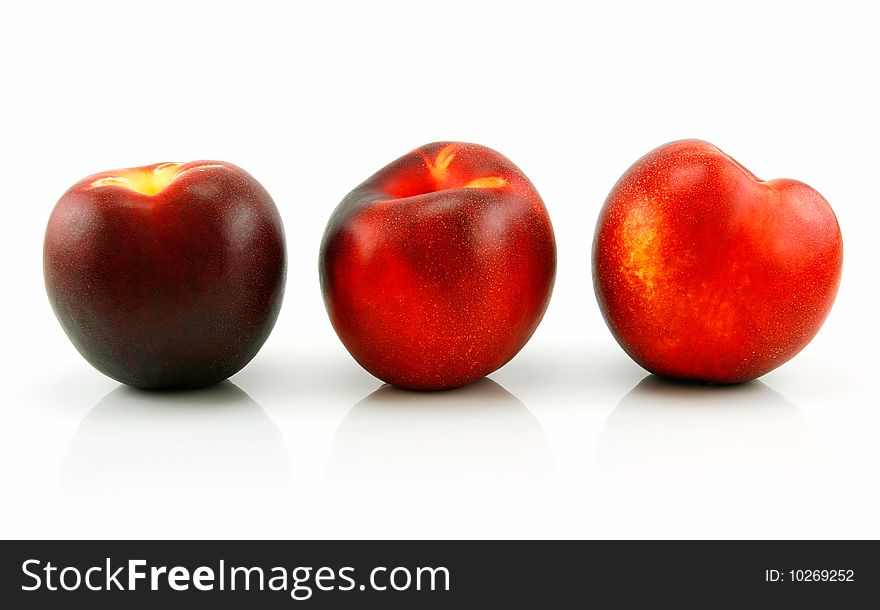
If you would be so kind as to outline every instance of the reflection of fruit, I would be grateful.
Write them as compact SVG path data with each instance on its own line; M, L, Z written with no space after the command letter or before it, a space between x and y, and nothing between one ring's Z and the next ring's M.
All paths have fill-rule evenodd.
M487 377L454 392L412 392L385 385L358 402L345 417L336 432L328 459L328 479L333 484L373 489L385 487L412 489L434 492L440 489L469 487L481 489L543 482L553 470L552 451L540 423L520 400Z
M607 418L596 443L596 464L599 475L619 480L658 481L706 480L710 481L771 479L782 480L813 478L820 462L820 448L807 420L797 407L759 380L751 383L720 387L700 382L679 381L648 375L625 396Z
M442 389L466 385L501 367L521 349L539 324L550 298L555 272L556 255L553 232L543 201L525 175L505 157L486 147L462 143L435 143L424 146L388 165L351 192L333 213L324 236L320 261L322 288L329 316L341 340L357 361L372 374L393 385L416 389Z
M206 503L219 500L244 501L256 496L279 495L287 490L291 476L289 458L282 434L264 409L230 380L201 390L161 392L145 392L119 385L99 401L81 422L68 447L61 474L63 491L90 498L132 499L178 503L184 500Z
M710 143L693 140L669 143L654 150L635 163L615 185L600 214L594 243L593 260L594 283L600 307L614 336L631 357L648 370L661 375L725 383L743 382L763 375L796 355L816 334L832 306L840 280L842 261L842 243L838 223L827 201L811 187L793 180L762 181Z
M61 324L80 353L99 370L122 383L145 388L210 385L231 376L251 360L270 333L279 312L284 287L285 253L282 223L272 199L262 186L243 170L227 163L203 161L183 164L169 163L97 174L78 182L61 197L49 219L44 246L44 270L48 296Z

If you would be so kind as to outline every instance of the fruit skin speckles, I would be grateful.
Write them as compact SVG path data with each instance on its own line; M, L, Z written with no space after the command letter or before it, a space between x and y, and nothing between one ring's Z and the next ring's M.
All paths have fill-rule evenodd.
M239 371L255 356L273 328L283 298L286 264L284 233L278 210L266 190L247 172L229 163L201 161L183 164L165 164L101 173L78 182L61 197L50 216L44 242L44 273L48 297L60 323L76 348L96 369L125 384L151 389L211 386Z
M593 246L593 280L598 303L609 328L624 350L645 369L663 376L720 383L737 383L760 377L792 358L815 336L832 307L840 281L843 252L840 229L831 207L817 191L800 182L785 179L762 181L716 147L700 140L684 140L663 145L641 158L623 174L610 193L599 216Z
M386 166L347 195L333 213L325 231L320 254L320 275L325 304L332 324L345 347L366 370L386 382L402 388L428 390L455 388L475 381L504 365L524 346L537 327L548 305L555 277L556 257L554 234L544 203L529 180L511 161L487 147L459 142L439 142L423 146Z

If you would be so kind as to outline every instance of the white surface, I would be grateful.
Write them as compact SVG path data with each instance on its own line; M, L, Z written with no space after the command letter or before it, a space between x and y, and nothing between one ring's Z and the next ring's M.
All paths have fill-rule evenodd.
M0 19L2 224L4 383L0 423L0 537L312 537L879 538L880 409L876 397L877 300L878 40L871 3L792 4L624 3L444 3L10 3ZM613 183L634 160L660 143L693 136L712 141L762 178L793 177L823 192L838 214L845 241L844 277L837 303L820 334L797 358L757 382L737 388L693 391L657 384L619 349L599 316L590 281L590 247L596 215ZM61 192L84 175L111 168L202 158L222 159L244 166L273 194L286 223L290 263L285 304L275 331L259 356L228 385L200 394L164 397L133 392L100 375L78 356L55 320L42 288L41 249L46 219ZM471 140L498 149L521 167L541 191L556 227L559 252L557 288L543 324L520 356L484 383L445 395L398 395L360 369L337 341L324 312L317 280L317 248L326 221L339 199L371 173L416 146L439 139Z

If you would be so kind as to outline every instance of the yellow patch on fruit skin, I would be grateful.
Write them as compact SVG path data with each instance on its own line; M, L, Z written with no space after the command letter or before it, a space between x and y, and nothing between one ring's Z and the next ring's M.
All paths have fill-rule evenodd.
M472 180L463 186L465 188L498 188L504 186L507 182L504 178L497 176L486 176L488 177L483 177Z
M507 185L507 180L499 176L483 176L463 183L455 176L450 174L450 166L456 156L458 148L458 144L453 143L445 145L437 154L433 161L422 153L420 153L438 189L453 188L499 188Z
M456 156L457 148L456 144L448 144L440 150L434 162L427 160L428 168L435 181L439 184L443 183L447 179L449 166Z
M621 227L623 251L629 254L620 266L631 284L637 284L650 292L654 289L659 273L658 262L659 246L656 227L651 216L644 207L637 207L628 213Z
M154 196L165 190L179 174L179 168L184 164L180 163L164 163L153 167L138 168L119 170L112 176L101 178L92 182L90 186L94 188L108 186L119 186L147 196Z

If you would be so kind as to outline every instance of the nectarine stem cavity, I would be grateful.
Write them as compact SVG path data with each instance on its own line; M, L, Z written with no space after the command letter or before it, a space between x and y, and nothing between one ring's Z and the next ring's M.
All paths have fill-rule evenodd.
M735 159L723 151L718 149L721 154L725 157L735 166L741 171L749 177L756 182L762 183L766 181L759 178L752 172Z
M458 145L453 143L443 147L433 160L424 154L421 150L417 151L422 157L430 173L437 191L455 188L500 188L507 184L507 180L499 176L484 176L465 181L458 175L450 170L450 166L454 160L458 151Z
M157 165L138 168L119 170L112 175L91 182L91 187L117 186L125 188L147 196L154 196L165 190L179 174L179 168L184 164L180 163L162 163Z

